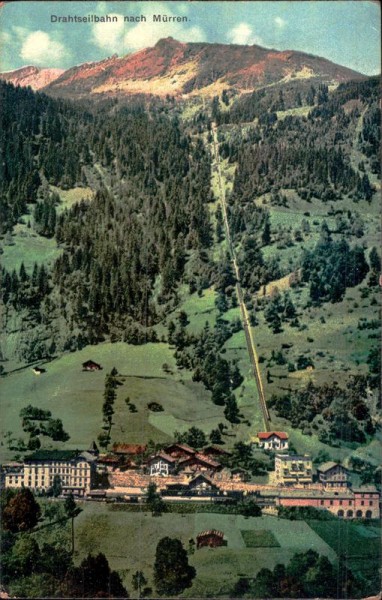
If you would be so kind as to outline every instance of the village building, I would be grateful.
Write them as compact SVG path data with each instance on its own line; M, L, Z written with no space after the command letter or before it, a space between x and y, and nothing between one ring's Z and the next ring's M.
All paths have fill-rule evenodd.
M340 518L351 519L357 518L374 519L380 519L379 497L379 493L374 486L367 486L352 490L348 489L336 492L332 490L313 489L309 490L281 490L276 498L276 506L295 507L311 507L328 511Z
M82 363L82 367L83 371L95 371L102 370L102 366L99 364L91 360L89 360Z
M15 489L23 487L24 481L24 467L23 463L13 461L8 463L4 463L1 468L1 488L10 488Z
M96 464L97 472L105 472L112 471L119 467L121 463L121 457L110 454L99 454L97 458Z
M210 474L198 473L198 474L187 480L173 481L167 484L162 494L172 496L211 496L219 493L219 487L214 482Z
M150 476L167 476L174 472L176 468L177 463L177 459L169 455L164 452L161 452L149 458L147 462L148 467Z
M39 450L24 459L22 467L17 469L6 471L4 475L4 485L8 488L18 488L25 487L38 492L45 492L52 487L55 477L59 477L63 494L67 494L71 493L78 496L84 496L89 492L92 486L96 469L94 456L86 451L85 452L60 450Z
M277 454L275 458L275 463L274 480L276 484L281 485L306 484L312 483L313 479L312 460L308 455L301 456L299 455L287 455Z
M220 531L216 530L209 530L201 532L197 535L196 539L196 543L197 549L204 547L209 547L213 548L223 546L227 544L224 538L224 533Z
M180 472L187 467L192 469L195 471L210 471L215 472L221 470L222 466L219 462L212 458L196 452L193 456L179 460L178 467Z
M185 444L175 443L164 448L165 453L168 455L178 459L184 458L188 458L196 454L196 450Z
M211 445L210 445L202 449L202 454L205 456L211 457L215 458L228 457L232 455L232 453L224 449Z
M147 450L147 445L139 444L133 444L115 443L112 450L114 454L124 457L133 457L136 459L143 456Z
M328 488L344 488L348 487L349 483L349 473L347 469L341 465L337 463L333 462L326 462L317 467L318 481Z
M258 447L267 450L287 450L289 446L289 437L287 433L278 431L273 431L269 432L257 432Z
M218 486L215 484L209 476L203 473L200 473L188 482L188 488L193 494L198 495L204 495L208 494L217 493L219 490Z

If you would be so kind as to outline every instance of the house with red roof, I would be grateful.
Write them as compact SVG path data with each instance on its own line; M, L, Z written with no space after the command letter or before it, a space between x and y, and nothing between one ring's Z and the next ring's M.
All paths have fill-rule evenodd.
M258 442L258 447L268 450L287 450L289 445L288 443L289 437L287 433L278 431L272 431L268 432L258 432L257 436Z

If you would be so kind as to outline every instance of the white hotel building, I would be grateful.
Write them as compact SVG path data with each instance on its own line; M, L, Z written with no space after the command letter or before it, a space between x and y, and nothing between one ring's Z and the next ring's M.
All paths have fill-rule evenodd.
M38 492L45 492L52 487L56 475L60 478L63 494L73 493L78 496L85 496L91 489L96 468L96 457L88 451L81 452L77 451L57 450L39 450L26 457L23 463L14 463L3 465L3 475L4 487L12 489L26 487Z

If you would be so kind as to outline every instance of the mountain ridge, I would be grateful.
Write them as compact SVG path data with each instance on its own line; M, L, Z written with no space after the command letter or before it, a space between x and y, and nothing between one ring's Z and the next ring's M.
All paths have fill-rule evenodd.
M366 78L367 76L323 58L299 51L267 49L257 45L250 46L200 42L184 43L169 37L159 40L155 45L121 57L114 55L99 61L89 62L64 70L27 67L5 74L0 73L0 77L19 85L30 85L34 89L41 89L50 95L77 98L86 97L90 94L95 97L104 95L119 96L142 94L161 96L191 97L197 95L212 96L224 89L230 89L239 95L257 88L294 79L315 79L327 84ZM34 73L29 71L36 68Z

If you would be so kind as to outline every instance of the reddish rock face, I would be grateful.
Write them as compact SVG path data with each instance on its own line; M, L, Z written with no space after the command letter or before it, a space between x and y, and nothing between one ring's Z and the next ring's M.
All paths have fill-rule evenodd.
M64 71L64 69L52 68L42 69L32 66L27 66L11 72L1 74L0 77L5 80L17 86L18 85L24 87L29 86L36 91L45 87L60 76Z
M64 72L58 69L38 69L34 67L27 67L0 76L19 85L30 85L36 89L42 89L51 95L78 98L90 94L123 95L144 94L181 96L200 93L206 96L214 96L222 88L234 88L236 93L250 92L257 87L292 78L317 78L324 83L336 83L352 79L363 78L361 74L318 57L299 52L270 50L256 45L250 46L200 43L182 43L170 38L160 40L155 46L120 58L116 55L99 62L87 63L71 68Z

